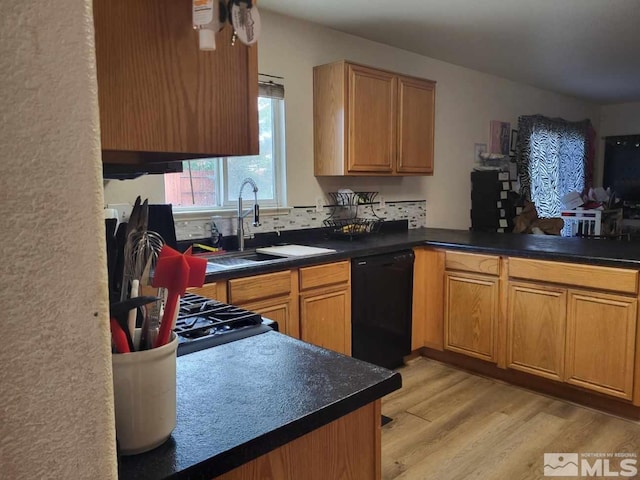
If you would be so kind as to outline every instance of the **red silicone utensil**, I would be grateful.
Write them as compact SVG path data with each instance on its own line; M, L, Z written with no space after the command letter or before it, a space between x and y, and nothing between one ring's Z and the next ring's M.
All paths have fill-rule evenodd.
M192 257L190 248L183 254L164 244L159 254L151 286L158 288L162 287L167 289L168 295L162 322L154 348L165 345L170 338L172 323L178 304L180 296L184 294L187 287L201 287L204 282L206 271L207 260L203 258Z
M114 317L111 317L110 322L112 338L114 344L118 353L130 353L130 350L126 334L118 322Z

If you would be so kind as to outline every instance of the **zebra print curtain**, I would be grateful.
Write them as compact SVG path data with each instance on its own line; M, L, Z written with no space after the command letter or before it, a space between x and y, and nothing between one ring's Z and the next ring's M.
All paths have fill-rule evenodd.
M585 191L588 153L588 135L591 125L589 120L578 122L570 122L560 119L553 119L537 115L519 117L518 138L516 150L516 159L521 187L521 192L524 197L534 202L539 218L559 217L562 208L561 197L572 191Z

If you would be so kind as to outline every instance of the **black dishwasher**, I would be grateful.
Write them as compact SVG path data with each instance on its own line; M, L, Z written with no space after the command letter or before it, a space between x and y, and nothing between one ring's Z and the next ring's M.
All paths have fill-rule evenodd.
M411 250L352 259L352 356L359 359L390 369L403 365L403 357L411 352L411 326L414 254Z

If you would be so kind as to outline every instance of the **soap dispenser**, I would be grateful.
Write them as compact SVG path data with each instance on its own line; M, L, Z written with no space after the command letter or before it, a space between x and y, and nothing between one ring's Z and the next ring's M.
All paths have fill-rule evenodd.
M219 248L221 245L223 236L221 232L220 232L216 223L213 216L212 216L211 221L211 245L216 248Z

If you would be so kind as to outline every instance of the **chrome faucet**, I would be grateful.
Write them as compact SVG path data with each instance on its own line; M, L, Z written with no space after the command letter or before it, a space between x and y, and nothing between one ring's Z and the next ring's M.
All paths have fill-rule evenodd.
M238 225L237 229L238 245L239 251L244 251L244 225L243 220L247 215L253 211L254 217L253 226L257 227L260 225L259 220L259 209L257 197L258 188L254 180L250 178L245 178L240 187L238 202ZM242 201L242 191L247 184L251 185L254 193L254 208L243 212Z

